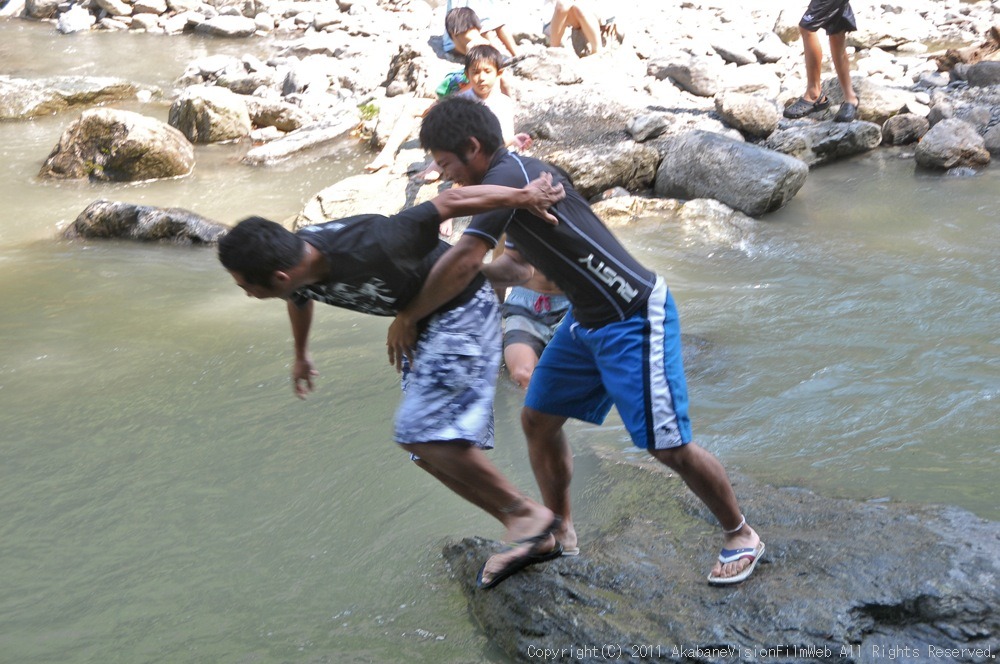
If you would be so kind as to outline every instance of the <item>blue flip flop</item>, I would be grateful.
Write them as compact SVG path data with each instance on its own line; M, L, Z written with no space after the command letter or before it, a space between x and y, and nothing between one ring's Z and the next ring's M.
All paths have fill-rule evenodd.
M736 549L722 549L718 559L723 565L745 559L749 559L751 563L738 574L730 577L717 577L710 574L707 578L709 583L713 585L730 585L739 583L747 579L752 573L765 550L764 542L760 542L756 548L751 547Z

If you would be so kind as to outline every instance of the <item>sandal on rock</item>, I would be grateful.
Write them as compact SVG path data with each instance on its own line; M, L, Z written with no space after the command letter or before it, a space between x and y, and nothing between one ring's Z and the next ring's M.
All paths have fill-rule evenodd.
M857 118L858 108L857 104L847 102L843 102L834 118L834 122L848 123L853 121Z
M809 114L827 109L830 105L829 97L824 96L816 101L808 101L803 96L784 109L783 116L789 119L796 119L804 117Z
M709 574L708 581L711 585L728 585L740 583L748 578L754 570L757 563L763 554L765 549L764 543L760 542L756 548L727 549L723 548L720 553L718 560L724 565L730 563L743 559L750 559L750 564L739 573L730 577L720 577Z

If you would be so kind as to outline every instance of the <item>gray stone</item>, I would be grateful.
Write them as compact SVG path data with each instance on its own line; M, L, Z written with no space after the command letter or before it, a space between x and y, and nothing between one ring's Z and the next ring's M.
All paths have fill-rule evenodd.
M94 0L97 6L106 12L111 16L129 16L133 13L133 9L132 5L122 0Z
M251 36L256 32L256 25L253 19L242 16L224 16L220 15L208 19L196 27L197 32L220 37L235 38L243 38Z
M643 191L652 187L660 157L659 151L655 148L642 144L625 142L610 146L587 145L572 149L555 151L546 155L546 161L562 168L569 173L578 192L586 198L591 198L612 187L620 186L630 191Z
M195 213L181 208L162 208L104 200L99 200L90 204L64 232L64 237L71 239L83 238L90 239L124 239L140 241L167 241L182 245L215 243L229 228L225 225L214 222Z
M25 5L25 13L27 17L37 19L51 19L57 17L61 0L26 0Z
M933 126L917 145L915 156L917 164L925 168L937 170L945 170L961 166L977 167L987 165L990 160L990 153L986 150L984 140L972 125L955 118L940 121Z
M769 148L796 157L812 167L829 163L840 159L869 151L879 146L882 141L882 132L879 125L864 121L857 121L849 123L839 123L831 121L799 123L773 133L763 144Z
M141 87L123 79L108 77L59 76L37 79L14 78L0 75L0 120L21 119L62 112L77 107L109 102L135 99L140 93L157 94L158 89Z
M733 140L716 134L694 131L664 140L663 159L657 171L654 190L657 196L688 199L711 198L752 216L757 216L780 208L795 195L804 183L808 174L808 166L802 161L766 148Z
M634 140L640 143L656 137L664 133L669 124L663 114L643 114L634 117L628 124L627 130Z
M773 102L758 96L726 91L717 95L715 99L715 109L727 124L752 137L763 138L769 135L778 127L780 116Z
M669 78L680 88L695 95L703 97L713 97L720 89L721 68L710 60L702 58L695 58L685 62L654 62L649 64L647 68L648 74L660 80Z
M984 137L984 147L992 154L1000 154L1000 124L987 131Z
M1000 61L981 61L970 66L966 73L966 78L970 85L982 87L1000 84Z
M182 176L190 173L194 165L193 147L180 131L164 123L133 112L110 109L87 110L64 131L58 143L46 160L39 174L40 177L71 179L87 178L102 181L141 181Z
M997 651L1000 628L1000 526L959 510L827 498L798 489L762 487L737 476L734 481L742 503L754 506L746 516L768 547L752 578L738 586L710 588L705 579L713 559L710 550L718 542L718 525L676 477L614 460L602 462L608 477L601 497L607 525L581 540L581 555L528 568L487 592L475 588L476 573L499 544L473 537L443 547L452 578L465 595L470 611L493 645L514 661L531 661L531 649L578 647L558 662L743 662L876 661L870 654L906 644L919 654L913 661L933 661L927 646L957 652L963 648ZM952 662L991 661L987 655L946 656Z
M913 143L921 139L931 127L926 118L915 114L905 113L888 119L882 126L882 143L889 145L901 145Z
M225 88L216 86L194 86L186 89L170 107L168 123L179 130L193 143L214 143L240 139L248 136L252 128L247 106L242 97Z

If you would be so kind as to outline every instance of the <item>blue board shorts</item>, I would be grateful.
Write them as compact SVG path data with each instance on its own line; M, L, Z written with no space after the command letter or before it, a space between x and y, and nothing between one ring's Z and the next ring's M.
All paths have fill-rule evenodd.
M821 28L826 30L827 34L837 34L843 32L857 30L856 21L849 0L811 0L809 5L799 24L800 27L811 32L816 32Z
M419 337L412 367L405 361L402 379L403 398L395 417L395 442L402 444L437 442L464 441L483 449L492 449L494 439L494 418L493 403L501 356L501 332L499 306L493 288L486 282L467 303L431 316Z
M692 440L688 409L688 398L683 367L679 319L674 301L663 279L658 276L645 309L625 320L593 329L586 328L576 322L571 311L556 332L532 374L525 400L525 406L547 414L577 419L600 425L615 405L635 445L649 450L674 448L688 443Z

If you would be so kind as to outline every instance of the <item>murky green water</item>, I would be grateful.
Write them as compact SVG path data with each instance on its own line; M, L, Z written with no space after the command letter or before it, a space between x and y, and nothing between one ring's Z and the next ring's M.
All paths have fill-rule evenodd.
M293 398L289 384L290 335L282 306L243 298L207 250L115 243L64 243L57 233L96 197L186 208L228 223L252 213L284 219L320 188L361 168L366 157L347 143L302 166L253 169L239 165L240 147L200 147L192 178L138 185L39 182L33 177L72 115L0 125L0 654L0 660L20 663L501 661L478 632L438 553L446 540L471 534L498 537L499 528L413 467L389 441L398 385L383 356L386 321L324 307L318 314L312 344L321 375L317 393L306 403ZM789 207L746 230L650 222L621 232L628 244L667 277L681 306L685 329L706 347L690 370L696 435L729 466L760 481L808 487L827 495L953 504L996 520L1000 408L1000 212L1000 168L966 180L918 175L899 152L884 152L816 170ZM35 75L58 73L114 74L167 87L189 60L220 47L217 42L136 35L51 36L48 26L0 22L0 57L6 74ZM588 445L628 447L614 417L602 428L576 427L578 518L582 540L602 523L601 502L586 489L597 470ZM498 465L523 487L533 486L517 421L521 394L504 384L498 392ZM255 47L223 42L221 47L237 55ZM165 119L163 105L140 109Z

